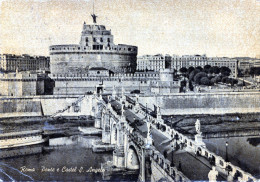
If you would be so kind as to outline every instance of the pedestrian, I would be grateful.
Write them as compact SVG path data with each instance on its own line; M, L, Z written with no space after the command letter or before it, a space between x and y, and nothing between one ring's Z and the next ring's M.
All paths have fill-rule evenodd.
M181 170L182 170L181 163L179 160L178 169Z

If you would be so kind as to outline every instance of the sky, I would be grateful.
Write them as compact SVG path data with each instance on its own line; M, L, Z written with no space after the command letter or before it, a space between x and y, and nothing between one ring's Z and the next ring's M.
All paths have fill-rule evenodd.
M229 57L246 56L254 57L260 55L260 0L95 0L95 13L98 17L96 23L105 25L107 29L111 29L116 44L126 44L138 46L138 55L163 53L172 55L205 54L209 56L225 56ZM93 10L93 0L0 0L0 53L26 54L37 55L49 55L48 47L51 45L62 44L79 44L83 23L92 24L91 14Z

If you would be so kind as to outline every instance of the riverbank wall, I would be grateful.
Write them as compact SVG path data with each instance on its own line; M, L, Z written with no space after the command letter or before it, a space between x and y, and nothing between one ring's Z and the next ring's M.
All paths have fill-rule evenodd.
M186 94L178 93L180 94L158 95L153 96L147 95L148 96L143 95L139 97L139 102L145 105L149 108L154 109L154 105L161 107L161 115L183 115L206 114L221 114L244 113L260 113L260 92L224 92L222 93L191 93ZM0 118L20 117L43 116L50 116L72 105L75 102L83 95L64 95L60 96L53 95L49 96L26 96L22 97L6 96L0 96ZM92 115L92 95L86 95L81 102L67 110L61 115L68 116Z
M221 114L244 113L260 113L260 92L224 92L222 93L184 93L164 95L146 96L139 97L139 101L145 106L147 103L147 107L153 109L155 105L160 106L162 115L183 115L206 114Z
M22 97L8 96L0 96L0 118L25 117L44 116L50 116L69 106L76 102L81 95L74 95L54 96L26 96ZM92 105L92 96L89 95L84 97L83 101L72 107L64 112L63 116L84 115L91 115ZM74 110L74 106L77 106L77 110Z

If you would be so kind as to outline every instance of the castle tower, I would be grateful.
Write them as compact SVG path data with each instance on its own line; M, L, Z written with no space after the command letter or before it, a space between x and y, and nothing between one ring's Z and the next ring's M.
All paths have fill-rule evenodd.
M137 47L129 45L121 44L115 45L113 35L111 34L111 30L107 30L105 26L97 24L97 17L93 11L92 17L93 19L93 24L86 24L86 22L83 23L83 27L79 44L59 45L53 45L49 47L50 55L50 67L52 75L51 76L52 78L61 77L66 73L66 77L72 77L76 74L87 74L89 68L96 66L97 62L98 67L102 67L112 71L116 73L119 72L134 72L136 68L137 51Z

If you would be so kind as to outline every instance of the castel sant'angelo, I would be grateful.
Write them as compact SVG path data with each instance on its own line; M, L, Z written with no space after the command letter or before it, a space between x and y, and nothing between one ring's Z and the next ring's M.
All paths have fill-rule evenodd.
M173 81L172 72L168 70L162 72L162 73L152 71L140 72L136 71L137 63L137 46L123 45L124 44L114 45L113 36L110 29L108 31L104 25L97 25L96 20L97 16L93 13L92 16L93 20L93 24L89 25L84 22L79 45L54 45L50 46L50 68L51 74L50 76L55 83L53 94L57 95L64 94L68 95L83 94L90 91L105 92L111 92L115 89L118 91L123 89L127 92L130 92L134 90L140 90L146 92L150 92L153 85L158 85L157 81L171 82ZM163 87L167 89L172 89L172 83L168 83Z
M96 21L97 17L93 12L92 16L93 20L93 24L86 24L84 21L80 42L79 44L59 45L53 45L49 47L50 54L51 72L54 76L66 73L70 78L70 75L79 74L86 74L90 68L95 67L102 67L114 72L134 72L136 68L137 47L123 44L115 45L113 39L113 35L111 34L111 30L107 30L104 25L98 25Z

